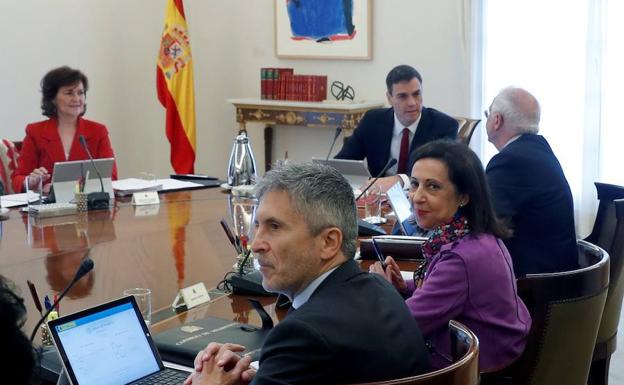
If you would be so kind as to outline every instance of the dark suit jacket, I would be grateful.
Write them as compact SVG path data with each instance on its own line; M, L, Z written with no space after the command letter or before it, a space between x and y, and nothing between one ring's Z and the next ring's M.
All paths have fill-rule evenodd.
M382 380L410 376L425 372L428 368L428 354L425 349L423 337L398 292L381 277L362 271L355 261L349 260L327 277L303 306L288 315L270 332L262 348L259 369L252 384L341 384Z
M520 277L530 273L541 273L571 270L578 267L578 262L571 190L559 163L547 141L541 135L525 134L504 148L491 159L486 169L487 177L492 194L493 203L498 216L508 221L514 231L514 236L504 241L512 257L516 276Z
M63 146L58 132L57 119L52 118L47 120L29 124L26 128L26 136L23 142L17 168L12 177L13 191L18 192L23 190L24 179L36 168L45 167L51 175L53 171L54 163L59 162L88 159L88 155L79 141L79 136L84 135L90 152L94 158L115 158L106 127L99 123L81 118L78 119L76 132L67 160L65 156ZM113 180L117 180L117 169L115 163L112 175Z
M394 108L373 109L366 113L351 137L346 142L335 158L359 160L366 158L371 176L377 176L381 171L390 158L390 149L394 125ZM432 108L423 107L420 121L410 146L410 155L419 147L428 142L438 139L455 139L458 131L458 124L457 120ZM410 156L408 170L411 170L413 164L412 157Z

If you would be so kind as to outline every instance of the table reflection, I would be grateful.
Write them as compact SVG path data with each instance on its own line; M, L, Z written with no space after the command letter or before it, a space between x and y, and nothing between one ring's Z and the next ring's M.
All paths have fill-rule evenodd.
M177 283L178 289L184 288L185 272L185 261L186 229L189 223L191 216L190 208L191 206L191 191L183 191L174 196L172 195L164 195L165 199L168 203L167 207L168 213L168 219L170 228L169 235L171 242L172 255L177 273Z

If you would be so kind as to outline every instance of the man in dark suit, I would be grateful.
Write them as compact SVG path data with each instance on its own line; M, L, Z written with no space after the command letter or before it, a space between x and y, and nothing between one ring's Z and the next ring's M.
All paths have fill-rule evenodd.
M293 309L269 334L262 348L257 372L249 368L250 358L241 358L234 352L241 347L212 343L195 360L195 370L185 384L225 384L251 381L255 384L342 384L384 380L422 374L428 367L428 356L422 335L400 296L386 281L361 270L354 260L357 232L356 209L352 190L348 182L333 168L314 164L290 164L267 173L256 188L259 205L256 215L256 234L252 244L253 252L259 263L265 290L286 295L292 300Z
M486 114L487 118L486 127L488 138L500 152L490 160L485 171L492 194L493 203L498 216L506 220L514 232L513 237L504 241L513 260L515 275L519 277L532 273L544 273L571 270L578 267L572 196L571 191L561 166L545 138L537 134L540 117L540 106L535 97L521 88L509 87L502 90L495 98Z
M428 142L438 139L455 139L458 131L458 124L455 119L432 108L423 107L422 84L422 78L416 69L407 65L399 65L391 70L386 77L387 93L386 95L391 108L369 110L364 116L353 134L346 142L335 158L361 160L366 158L371 175L376 176L382 171L385 165L391 158L395 158L398 162L386 172L385 177L379 179L377 183L385 191L399 181L404 186L408 186L411 169L410 154L418 147Z

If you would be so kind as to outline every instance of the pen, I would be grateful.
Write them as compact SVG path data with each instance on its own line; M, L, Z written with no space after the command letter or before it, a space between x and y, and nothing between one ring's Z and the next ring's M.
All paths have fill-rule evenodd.
M84 180L83 179L82 191L80 192L84 192L88 178L89 178L90 169L87 169Z
M377 257L381 263L383 269L385 272L387 266L384 259L383 255L380 250L379 247L374 238L371 238L372 242L373 248Z
M57 303L58 297L58 293L55 293L53 298L53 302L52 302L53 304L56 303L56 305L55 309L57 313L59 312L60 308L60 303Z
M36 308L40 313L40 315L43 315L43 312L41 304L38 296L37 291L34 285L31 281L27 280L27 283L32 297L35 304Z
M237 252L237 253L241 253L240 247L239 247L233 234L225 219L221 218L220 223L230 242L235 248Z
M44 304L46 311L50 310L51 309L51 305L50 300L48 296L49 295L45 295L44 300Z
M243 275L244 268L248 260L251 253L251 252L252 251L248 250L247 245L248 239L246 235L242 235L240 238L240 241L242 245L242 251L243 259L240 265L239 270L239 275Z

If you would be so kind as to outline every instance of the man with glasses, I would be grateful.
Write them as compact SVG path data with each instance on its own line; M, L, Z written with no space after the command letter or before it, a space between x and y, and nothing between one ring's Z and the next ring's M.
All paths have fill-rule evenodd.
M398 182L407 188L411 171L410 154L418 147L428 142L439 139L455 140L458 130L458 122L453 118L432 108L423 107L422 78L417 70L407 65L399 65L391 70L386 77L387 98L391 108L374 109L367 112L352 135L335 158L359 160L367 159L368 168L372 176L377 176L391 158L397 159L397 164L389 169L384 176L376 182L384 192Z
M560 164L545 138L539 134L540 107L536 98L524 89L513 87L509 87L502 90L494 99L489 109L485 111L488 140L496 147L499 153L492 158L486 168L486 174L491 191L494 207L499 217L505 220L514 232L514 236L504 241L512 258L516 277L534 273L545 273L571 270L578 267L572 196L571 191Z

